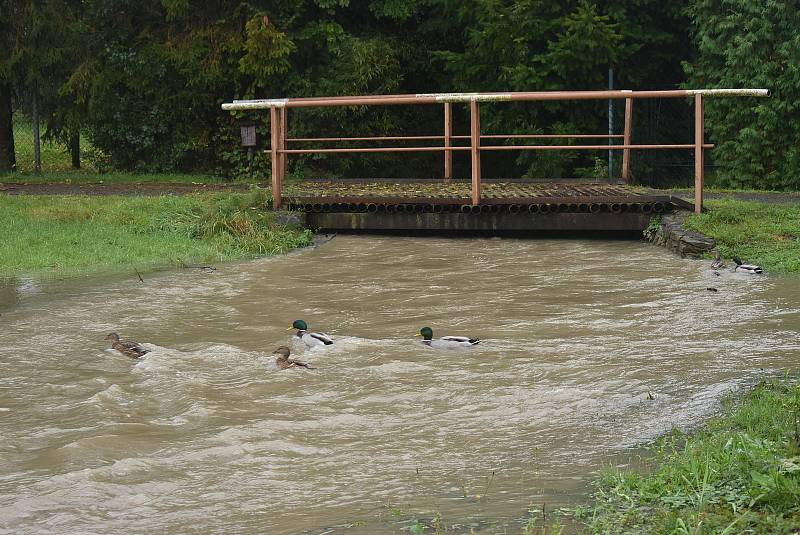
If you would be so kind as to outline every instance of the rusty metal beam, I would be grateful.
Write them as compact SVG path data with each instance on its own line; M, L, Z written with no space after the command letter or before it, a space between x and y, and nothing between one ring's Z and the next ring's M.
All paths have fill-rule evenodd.
M631 145L632 123L632 115L633 99L629 98L625 100L625 106L623 138L623 145ZM628 183L630 176L630 163L631 149L623 149L623 154L621 174L624 181Z
M703 89L699 90L622 91L618 90L592 91L511 92L505 93L448 93L401 95L350 96L334 97L268 99L262 100L242 100L222 104L223 110L247 110L292 107L298 108L339 106L425 104L515 101L589 100L596 100L638 98L670 98L691 97L697 95L720 96L738 96L769 97L769 91L765 89Z
M280 114L280 118L281 128L280 149L285 149L286 147L288 132L288 109L282 107ZM281 153L281 180L288 173L288 155L284 153Z
M297 149L286 149L279 151L288 154L302 154L325 153L364 153L387 152L440 152L446 149L442 146L425 146L421 147L382 147L354 148L350 147L346 148ZM465 147L449 147L453 151L468 151L472 148L467 146Z
M480 134L480 126L479 103L474 100L470 102L471 145L471 172L472 177L471 190L472 204L476 205L480 204L481 194L481 185Z
M281 205L281 193L280 172L281 166L279 152L280 136L279 129L280 119L279 110L276 108L270 108L270 123L271 143L270 147L271 159L271 170L272 174L271 181L271 186L273 198L273 209L280 209Z
M444 178L446 182L452 179L452 175L453 153L449 148L452 144L452 103L444 103L444 144L445 148L444 161Z
M704 110L703 95L699 94L695 96L695 213L701 213L703 208L704 167Z
M642 149L693 149L697 146L694 144L648 144L644 145L640 144L630 144L628 145L525 145L508 145L482 146L480 150L489 151L516 150L619 150ZM703 148L713 148L714 144L703 144Z
M308 138L290 138L286 141L297 142L322 142L329 141L333 142L354 141L385 141L408 140L439 140L444 139L445 136L430 135L431 136L380 136L348 137L330 137Z

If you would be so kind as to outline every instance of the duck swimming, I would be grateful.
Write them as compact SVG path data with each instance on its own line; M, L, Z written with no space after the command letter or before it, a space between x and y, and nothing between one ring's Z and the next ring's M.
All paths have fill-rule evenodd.
M429 327L423 327L416 336L422 336L424 345L436 348L451 349L476 346L481 341L477 338L471 338L463 336L445 336L433 341L433 330Z
M151 351L140 345L139 343L131 341L120 341L119 335L116 333L110 333L104 338L111 341L111 348L116 350L126 356L136 359L140 358Z
M309 332L307 324L304 320L295 320L292 325L288 330L297 329L296 336L301 340L309 347L314 347L334 344L334 340L326 333L313 332Z
M745 272L753 274L762 274L763 270L760 266L752 264L744 264L740 258L734 255L733 260L736 264L734 271L740 269Z
M711 268L717 270L715 269L720 269L725 267L725 262L721 259L721 255L719 251L719 250L714 249L714 259L711 265Z
M287 369L293 367L303 367L309 369L316 369L307 363L306 363L290 358L290 349L285 346L280 346L273 352L273 356L276 356L276 365L279 370Z

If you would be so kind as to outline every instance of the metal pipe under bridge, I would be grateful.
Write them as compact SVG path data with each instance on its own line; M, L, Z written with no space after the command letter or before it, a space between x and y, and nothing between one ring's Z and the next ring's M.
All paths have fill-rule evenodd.
M634 91L628 90L419 94L240 100L222 104L224 110L269 110L271 140L268 152L271 158L273 206L306 212L310 225L331 230L528 230L631 231L645 229L652 214L681 209L703 211L704 153L714 146L704 141L704 99L709 98L738 97L769 97L768 89L699 89L692 90ZM623 134L484 134L481 130L480 103L487 102L607 100L625 100ZM442 107L442 134L415 136L288 137L289 108L368 106L377 105L438 105ZM284 185L290 154L363 153L387 153L391 152L441 152L443 156L442 176L433 180L311 180ZM611 150L622 151L621 175L617 180L599 181L486 180L482 178L481 155L489 151L538 151ZM655 98L689 98L694 100L694 142L687 144L632 144L632 120L635 100ZM629 186L631 152L645 150L690 150L694 152L694 204L667 193ZM453 135L453 105L468 105L470 123L470 135ZM453 180L453 152L468 152L470 156L470 180ZM535 140L580 140L578 144L542 145ZM381 142L377 147L346 146L350 142ZM308 147L309 143L328 143L326 147ZM414 146L396 144L414 141ZM496 144L511 141L526 144Z

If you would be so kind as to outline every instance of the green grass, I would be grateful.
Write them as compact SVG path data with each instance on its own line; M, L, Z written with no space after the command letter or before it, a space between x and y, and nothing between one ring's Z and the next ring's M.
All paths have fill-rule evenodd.
M598 483L594 505L580 512L591 533L715 534L722 533L797 533L800 528L800 431L797 426L800 415L800 383L795 379L785 378L761 383L741 400L725 399L723 415L712 420L700 431L688 436L676 432L658 441L653 448L655 469L649 474L609 469Z
M175 184L198 184L251 183L251 180L237 180L231 181L210 175L196 174L166 173L157 173L149 174L120 172L98 173L92 170L63 170L59 171L43 171L40 175L32 172L0 174L0 183L32 183L87 184L103 183L110 184L154 183Z
M4 239L0 241L0 277L23 275L69 275L136 268L141 271L158 267L188 263L233 260L281 253L311 243L311 231L277 225L275 213L264 210L270 199L263 189L243 194L196 194L181 196L142 197L40 196L0 196L0 225L4 230Z
M735 255L742 257L745 261L762 265L768 272L800 272L800 204L774 204L732 200L706 200L707 212L688 216L685 223L686 227L712 237L716 240L723 256L728 257Z

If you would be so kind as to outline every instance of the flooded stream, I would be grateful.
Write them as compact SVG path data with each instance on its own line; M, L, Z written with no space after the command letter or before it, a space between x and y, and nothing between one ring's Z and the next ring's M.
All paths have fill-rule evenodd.
M634 242L341 236L323 246L280 257L218 266L218 271L183 270L101 280L51 284L21 283L17 292L4 288L0 300L0 532L17 534L74 533L268 533L273 534L408 533L411 519L439 516L457 532L518 532L530 505L553 507L583 501L588 483L603 465L620 460L633 448L673 427L690 428L715 411L720 396L765 374L797 366L800 355L800 278L711 272L706 261L681 260L656 247ZM310 350L294 344L294 352L318 368L276 371L272 350L291 341L288 327L297 318L335 337L334 346ZM451 334L481 337L482 344L464 351L431 350L412 335L431 325L435 337ZM111 332L152 345L153 351L137 362L111 351L103 338Z

